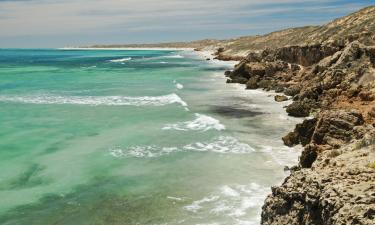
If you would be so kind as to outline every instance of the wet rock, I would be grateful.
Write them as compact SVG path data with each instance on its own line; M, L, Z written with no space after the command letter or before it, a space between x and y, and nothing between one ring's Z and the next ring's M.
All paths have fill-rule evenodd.
M247 78L239 76L235 76L237 77L234 77L231 79L231 83L235 83L246 84L248 80Z
M282 138L283 141L285 145L291 147L295 145L299 144L299 137L297 133L293 132L289 132L287 135Z
M247 81L246 86L246 88L249 89L255 89L259 88L258 83L258 78L256 77L252 77Z
M300 157L300 164L302 168L310 168L317 158L318 154L318 150L317 146L312 144L305 147Z
M258 84L259 88L261 88L271 90L274 84L275 83L271 80L267 79L263 79L259 81Z
M284 95L276 95L274 98L276 102L281 102L289 100L288 99L288 97Z
M287 135L282 138L284 142L284 144L290 147L295 146L293 145L301 144L304 146L310 143L316 127L317 120L318 119L314 118L312 119L308 119L304 120L301 124L297 124L293 132L291 132Z
M229 76L231 75L232 71L228 71L230 70L226 71L225 71L224 75L228 77Z
M280 93L284 91L284 87L280 85L276 85L275 90L276 93Z

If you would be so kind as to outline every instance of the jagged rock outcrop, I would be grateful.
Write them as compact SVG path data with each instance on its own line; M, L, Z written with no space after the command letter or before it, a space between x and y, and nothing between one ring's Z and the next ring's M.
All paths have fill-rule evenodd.
M308 119L304 120L301 124L297 124L295 130L284 137L282 138L284 142L285 145L290 146L290 147L298 144L302 144L304 146L310 143L316 127L317 119L315 118L311 118L313 119Z
M291 96L294 102L285 108L288 114L297 117L313 116L296 126L295 130L282 138L287 147L302 144L304 148L299 159L299 165L293 168L291 174L280 187L272 187L272 193L265 202L262 214L262 225L295 225L372 224L375 220L375 48L375 7L370 7L316 29L322 34L316 35L312 30L309 36L300 35L301 44L262 49L251 52L237 65L233 71L227 74L229 82L238 82L245 84L247 89L261 88L265 90L273 90ZM222 48L222 54L227 52Z
M375 169L371 166L375 158L375 133L368 133L363 139L339 149L321 152L316 161L313 163L312 168L301 168L294 170L281 186L272 188L272 193L266 200L262 210L262 225L286 224L291 225L297 225L310 224L315 225L352 224L373 225L375 220Z

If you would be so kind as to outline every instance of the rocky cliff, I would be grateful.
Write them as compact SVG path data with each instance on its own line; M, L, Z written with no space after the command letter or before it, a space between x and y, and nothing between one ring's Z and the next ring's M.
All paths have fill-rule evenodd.
M289 115L297 117L307 117L303 123L297 125L295 130L283 137L284 143L290 147L301 143L304 147L297 166L290 168L291 174L280 186L272 188L272 194L268 196L263 207L262 225L341 224L374 224L375 220L375 23L375 7L369 7L320 27L309 27L287 30L253 38L246 44L248 55L231 71L227 71L228 81L245 84L247 89L261 88L286 94L277 96L274 100L281 101L291 98L295 101L285 109ZM232 51L239 52L227 43L217 51L218 58L228 59Z

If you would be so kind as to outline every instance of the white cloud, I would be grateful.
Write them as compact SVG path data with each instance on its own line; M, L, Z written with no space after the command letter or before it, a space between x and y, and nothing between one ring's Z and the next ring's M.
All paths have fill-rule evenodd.
M265 21L260 25L258 21L246 20L242 18L261 18L265 16L276 16L280 13L296 10L335 10L347 12L354 9L343 6L339 7L326 6L331 1L307 0L302 3L298 0L196 0L54 0L30 0L6 1L0 0L0 38L9 38L17 36L43 36L65 34L72 34L103 35L121 31L124 35L134 32L177 32L182 29L187 30L222 30L249 29L250 34L252 29L260 26L264 29L268 26L269 30L276 28L284 22L270 24ZM300 19L296 19L291 25L301 25ZM309 7L303 6L310 3ZM321 22L327 18L322 18L322 21L313 22ZM305 20L305 24L311 22Z

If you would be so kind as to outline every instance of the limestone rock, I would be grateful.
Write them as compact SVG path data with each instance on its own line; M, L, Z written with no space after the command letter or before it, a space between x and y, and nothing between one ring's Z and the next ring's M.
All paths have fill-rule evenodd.
M311 110L315 105L312 101L306 100L302 100L304 101L296 101L289 105L286 109L287 113L291 116L298 117L305 117L309 116Z
M281 102L289 100L288 99L288 97L284 95L276 95L274 98L276 102Z

